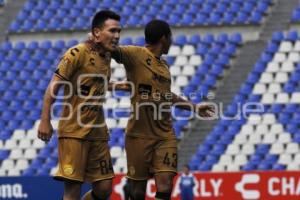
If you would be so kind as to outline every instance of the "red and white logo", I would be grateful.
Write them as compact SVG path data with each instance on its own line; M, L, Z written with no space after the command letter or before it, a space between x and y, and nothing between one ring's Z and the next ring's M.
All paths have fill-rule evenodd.
M260 180L260 176L257 174L244 174L242 177L241 181L235 184L235 190L241 193L244 200L245 199L256 199L260 198L260 194L259 190L247 189L246 190L246 185L251 184L258 184Z

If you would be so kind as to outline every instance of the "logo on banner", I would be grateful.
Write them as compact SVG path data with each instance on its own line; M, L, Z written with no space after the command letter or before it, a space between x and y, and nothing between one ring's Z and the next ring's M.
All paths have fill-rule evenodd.
M243 199L256 199L260 198L260 194L259 190L248 189L244 188L249 184L255 184L259 183L260 179L260 176L257 174L245 174L244 176L243 174L241 181L235 184L235 189L242 194Z

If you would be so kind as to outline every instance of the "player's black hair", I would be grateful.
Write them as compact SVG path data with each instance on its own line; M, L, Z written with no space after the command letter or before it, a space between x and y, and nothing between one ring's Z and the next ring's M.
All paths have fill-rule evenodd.
M190 169L190 168L188 164L185 164L184 167L186 167L189 171Z
M107 19L113 19L119 21L120 21L121 17L119 15L112 11L108 10L100 10L102 11L98 11L94 16L92 20L91 29L93 34L93 29L97 27L101 28L101 27Z
M162 20L160 20L154 19L147 23L144 33L145 35L145 40L147 44L157 44L159 41L163 36L170 37L171 35L171 31L170 27L168 23Z

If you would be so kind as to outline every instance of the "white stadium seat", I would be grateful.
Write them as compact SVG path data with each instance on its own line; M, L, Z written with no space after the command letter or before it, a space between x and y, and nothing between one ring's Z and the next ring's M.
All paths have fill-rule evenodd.
M114 78L118 78L122 79L126 77L126 72L124 67L119 67L115 69L113 74Z
M240 134L250 135L250 134L254 133L254 126L249 124L245 124L247 125L243 125L241 129Z
M215 172L221 172L225 171L225 166L224 165L216 164L214 166L213 164L212 171Z
M237 134L234 139L233 142L233 143L238 144L244 144L248 141L247 136L248 135L242 134Z
M300 163L300 152L297 153L297 155L296 153L292 162L299 165Z
M121 118L120 120L119 118L118 128L126 128L127 127L128 119L126 118Z
M277 140L276 134L274 134L268 133L270 134L266 133L268 134L264 135L263 139L263 143L266 144L271 144L276 142Z
M171 87L171 91L176 94L177 94L177 95L181 93L180 87L175 85L172 85Z
M291 142L291 135L288 133L281 133L283 134L279 134L279 136L277 142L280 143L286 144Z
M175 61L174 65L181 66L183 66L187 64L188 63L188 59L187 56L185 56L179 55L181 56L177 56Z
M20 159L16 161L16 163L15 168L19 170L24 170L24 169L28 168L29 164L28 160L26 159Z
M278 62L282 62L286 60L286 55L287 54L278 52L276 53L275 54L273 58L273 61Z
M10 140L6 140L6 142L4 144L4 149L13 149L17 148L17 140L13 139L8 139Z
M280 71L285 72L293 72L295 69L294 63L290 61L285 61L287 62L283 62L281 66Z
M275 102L275 99L274 94L268 93L264 94L263 93L261 103L267 104L271 104Z
M276 96L276 101L275 99L276 103L286 104L289 103L290 99L288 94L286 93L278 93Z
M244 165L248 162L246 155L242 154L239 154L235 156L233 164L234 163L236 165L241 165L239 166Z
M24 130L15 130L11 138L11 139L20 140L25 138L26 136L26 134Z
M222 155L221 156L219 162L220 164L225 165L231 164L233 161L232 156L230 155L224 154Z
M273 143L271 146L269 153L272 154L276 154L278 155L283 153L284 151L284 147L282 143Z
M129 97L121 97L119 103L119 107L122 108L129 108L131 106L131 102Z
M181 50L179 46L172 45L169 50L168 55L171 56L178 56L181 52Z
M295 143L288 143L286 149L286 153L291 154L295 154L299 152L299 144Z
M227 166L227 170L225 171L234 172L240 171L240 166L238 165L232 164Z
M277 73L276 73L275 77L274 82L280 83L284 83L288 81L288 74L285 72L279 72Z
M12 159L19 159L23 157L23 153L22 149L12 149L9 157Z
M262 74L260 78L260 81L258 82L263 83L272 83L273 81L273 73L269 73L266 72L262 73Z
M298 171L300 168L299 164L293 163L289 163L287 166L287 170L290 171Z
M248 143L247 143L243 145L241 150L241 154L242 153L246 155L250 155L254 153L255 152L255 148L254 144Z
M110 148L110 151L111 157L116 158L118 158L122 156L122 148L118 146L114 146Z
M28 159L32 159L36 158L37 154L36 149L30 148L31 149L26 149L24 154L24 158Z
M268 126L265 124L261 124L257 125L257 126L255 130L255 133L258 134L262 135L268 133L269 131Z
M252 114L248 117L248 121L247 124L252 124L253 125L260 124L262 119L262 116L258 114Z
M106 118L106 120L105 120L108 127L109 128L116 128L117 127L117 123L116 119L110 118Z
M7 176L7 174L6 171L8 171L4 169L0 169L0 176Z
M297 93L292 93L291 100L290 98L290 103L300 103L300 92L295 92Z
M292 156L293 155L289 154L283 153L285 154L280 154L278 161L278 163L287 165L288 164L292 162Z
M269 124L270 125L276 123L276 118L274 114L270 113L267 113L263 115L262 118L262 123L265 124Z
M19 143L18 147L24 149L31 147L32 143L32 140L30 139L25 138L25 139L19 141Z
M197 66L201 64L202 63L202 59L201 56L197 55L194 55L190 56L188 64L191 65Z
M250 136L248 140L248 143L253 144L258 144L262 142L262 136L259 134L254 134L250 135Z
M11 169L8 169L8 171L7 175L10 176L20 176L21 174L20 170L15 168Z
M188 56L194 55L195 53L195 47L192 45L184 45L182 49L181 54Z
M281 124L271 124L270 127L271 125L269 132L272 133L283 133L284 131L283 125Z
M274 94L278 93L282 90L280 84L276 83L271 83L270 85L269 83L268 91L266 92Z
M277 72L279 71L280 67L279 68L279 63L277 62L269 62L266 69L266 72L272 73Z
M300 41L296 41L295 45L294 46L294 51L299 52L300 52Z
M4 159L6 160L3 160L0 168L4 170L8 170L14 168L15 165L13 160L9 159Z
M183 66L182 74L186 76L193 76L195 73L195 67L191 65L185 65L187 66Z
M230 144L227 146L226 153L226 154L231 155L235 155L241 152L240 151L239 145L235 144Z
M111 68L113 69L119 67L120 67L120 63L119 65L114 59L111 59Z
M41 149L42 148L45 146L45 142L39 139L35 139L34 141L33 139L33 143L32 147L35 148Z
M181 74L181 67L180 66L172 65L170 68L170 72L172 76L177 76Z
M300 56L298 52L290 52L288 55L288 56L287 60L295 63L299 62L300 58Z
M293 44L289 41L285 41L281 42L281 43L279 47L279 52L284 52L284 53L292 51L293 47Z
M262 83L259 83L255 84L255 85L253 89L253 93L256 94L262 94L266 93L267 89L266 84Z
M188 83L188 78L186 76L180 75L182 76L178 76L175 81L175 85L182 87L187 85Z
M116 108L118 104L118 100L115 98L107 98L105 104L104 103L104 108Z

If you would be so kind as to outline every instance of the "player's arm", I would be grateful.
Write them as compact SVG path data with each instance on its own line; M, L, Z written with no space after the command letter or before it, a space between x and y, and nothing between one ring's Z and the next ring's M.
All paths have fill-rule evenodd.
M195 104L193 103L184 99L181 97L173 93L172 94L172 103L175 107L186 110L190 110L196 112L202 117L209 117L213 116L213 115L215 111L214 106L205 103Z
M114 90L118 90L131 91L131 85L127 82L110 82L108 85L108 90L110 91Z
M55 101L55 97L56 97L58 92L61 85L70 80L74 73L78 70L78 66L80 65L79 61L80 55L80 51L77 47L73 47L68 50L64 55L60 61L54 75L51 80L48 86L44 96L43 108L42 109L41 120L40 124L38 128L38 138L39 138L44 141L49 141L52 135L53 131L53 130L52 126L50 122L51 118L51 109L52 105Z
M38 138L39 138L44 141L49 141L51 137L53 132L53 128L50 121L51 121L51 109L52 105L55 101L55 97L57 94L61 85L60 83L61 79L61 78L55 75L54 75L48 86L44 95L44 98L42 112L40 122L38 129Z

